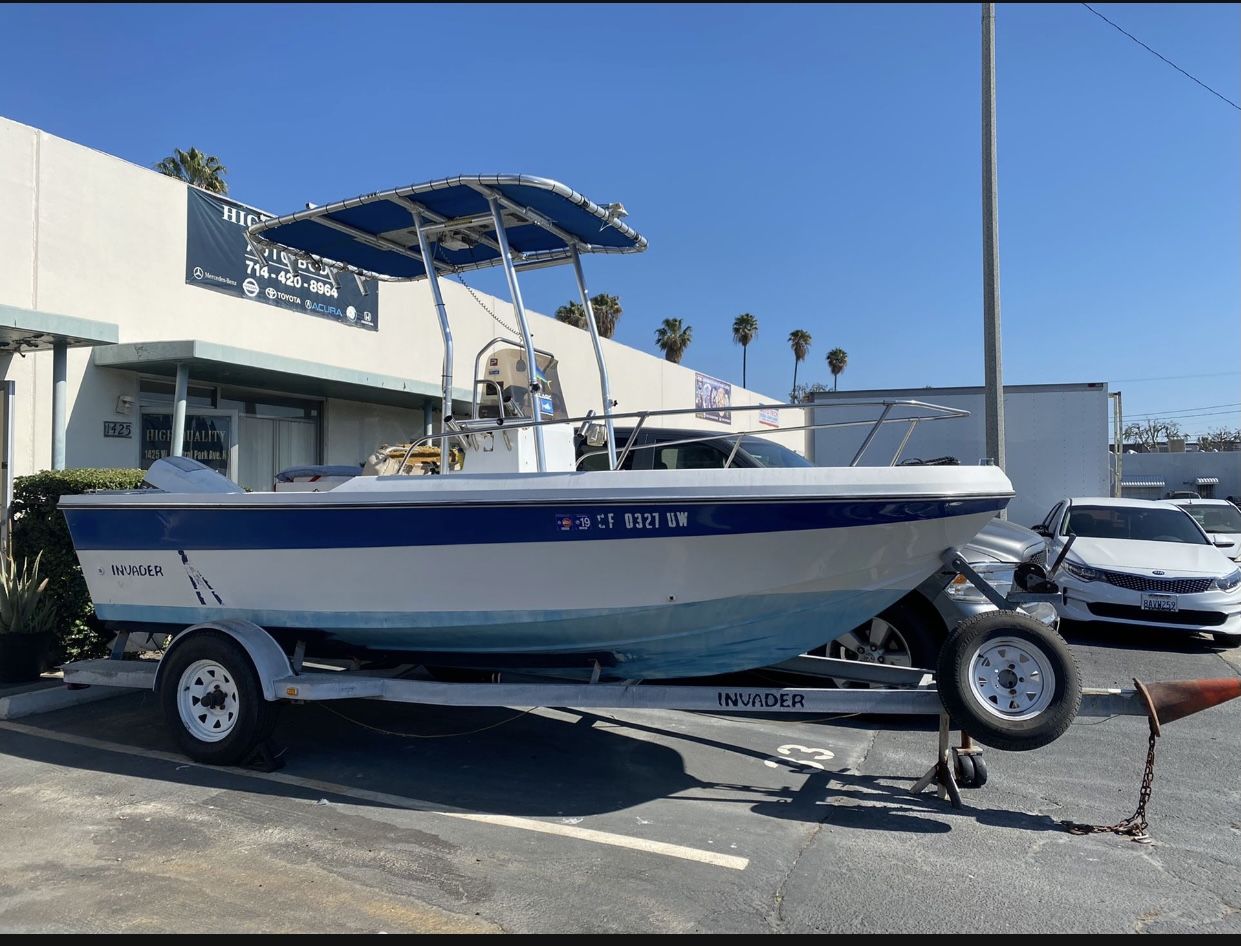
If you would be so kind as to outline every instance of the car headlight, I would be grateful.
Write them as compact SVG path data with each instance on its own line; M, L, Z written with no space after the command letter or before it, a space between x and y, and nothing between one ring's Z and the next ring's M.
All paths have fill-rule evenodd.
M1221 578L1216 578L1215 583L1219 590L1224 591L1231 591L1241 585L1241 569L1234 569L1231 573Z
M1101 580L1103 576L1101 572L1090 567L1070 561L1066 559L1062 564L1063 569L1080 580L1086 582Z
M1010 563L989 563L970 566L1001 595L1007 596L1012 587L1015 566ZM946 589L948 595L958 601L985 602L989 600L963 575L957 575Z

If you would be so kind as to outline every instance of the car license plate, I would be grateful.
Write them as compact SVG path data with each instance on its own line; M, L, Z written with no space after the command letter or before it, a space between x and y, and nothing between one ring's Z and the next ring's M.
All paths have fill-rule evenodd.
M1178 599L1176 595L1166 594L1155 594L1147 593L1142 596L1141 608L1145 611L1153 611L1174 612L1178 611Z

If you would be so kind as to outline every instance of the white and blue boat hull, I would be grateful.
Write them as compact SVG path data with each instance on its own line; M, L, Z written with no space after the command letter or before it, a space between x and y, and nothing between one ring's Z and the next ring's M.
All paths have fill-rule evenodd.
M66 498L62 503L99 619L119 627L177 629L218 618L244 618L279 636L374 652L400 652L443 665L588 672L597 661L607 679L695 676L769 665L811 649L871 618L938 569L943 550L966 543L1007 502L1012 490L1001 472L955 468L951 488L941 472L859 470L777 470L554 474L514 477L360 478L329 493L211 495L141 493Z

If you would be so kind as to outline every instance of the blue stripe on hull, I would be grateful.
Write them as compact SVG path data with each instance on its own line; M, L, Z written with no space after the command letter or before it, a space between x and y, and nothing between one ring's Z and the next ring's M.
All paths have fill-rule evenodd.
M611 609L590 611L397 613L355 612L266 612L240 609L107 605L96 608L101 620L118 623L164 624L179 629L200 622L230 618L245 619L272 630L290 628L323 632L327 639L355 647L436 654L439 662L452 663L445 655L459 654L469 666L487 666L485 655L496 655L496 667L510 666L515 655L547 655L612 655L612 666L603 668L608 678L623 679L713 675L769 665L810 650L863 623L905 594L901 589L890 589L735 598L642 609ZM548 666L563 670L567 662L560 658Z
M691 501L531 504L485 506L393 505L276 508L222 505L210 508L164 507L66 507L65 512L76 550L183 550L310 549L499 544L765 533L877 525L946 518L998 511L1007 505L1007 497L955 500L835 500Z

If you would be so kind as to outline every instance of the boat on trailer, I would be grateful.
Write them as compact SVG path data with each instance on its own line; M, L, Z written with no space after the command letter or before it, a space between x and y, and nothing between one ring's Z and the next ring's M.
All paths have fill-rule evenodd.
M256 252L289 255L334 279L428 280L444 342L442 432L380 459L399 475L352 476L330 489L249 493L201 464L179 457L155 462L143 490L62 497L61 503L98 617L119 631L109 658L65 665L66 684L153 688L173 735L188 756L203 763L278 766L268 741L281 703L358 698L455 706L674 708L719 712L932 714L940 719L937 760L913 791L933 783L959 807L958 785L980 788L988 779L981 754L964 734L959 750L948 745L953 722L987 745L1010 750L1036 749L1059 737L1077 715L1147 714L1152 727L1241 694L1235 678L1083 692L1073 657L1062 639L1017 607L1057 596L1053 579L1068 547L1049 569L1023 563L1003 596L957 551L1010 501L1012 486L998 467L896 466L915 425L966 413L913 401L874 402L876 417L817 426L870 427L847 468L728 468L746 434L771 432L742 424L724 470L623 470L643 425L699 408L617 413L581 265L584 253L633 253L646 247L617 204L599 206L557 182L521 176L455 178L374 194L257 223L248 232ZM999 608L961 622L946 639L934 672L802 655L881 611L945 564L962 574ZM520 293L518 271L557 264L572 265L599 372L599 409L570 417L552 353L534 347ZM494 265L505 268L520 337L491 339L476 355L471 409L453 417L452 336L438 278ZM833 680L856 680L894 689L759 687L707 679L688 685L658 681L771 666ZM135 629L168 633L172 638L160 660L124 660L125 641ZM887 466L857 466L884 424L904 424L905 436ZM491 669L487 682L434 682L419 671L434 668ZM576 469L592 449L607 457L606 469ZM617 443L616 420L631 430L625 444ZM329 662L334 649L351 655L344 665ZM769 404L730 408L742 417Z
M619 681L701 676L771 665L803 653L874 616L941 567L943 550L964 544L1009 502L1013 488L1002 471L992 466L889 466L797 469L620 470L628 445L615 443L614 422L623 418L635 428L681 411L616 412L581 264L584 253L639 253L647 242L621 219L619 205L597 205L557 182L525 176L459 177L373 194L262 221L248 231L257 252L297 257L318 272L391 281L428 280L444 339L443 431L427 442L440 450L434 475L356 476L327 491L249 493L190 460L170 457L151 466L146 490L64 497L64 512L99 619L116 628L174 631L203 622L240 619L261 627L291 649L300 640L315 650L401 654L433 666L513 669ZM553 354L534 347L518 282L522 270L561 264L573 267L599 371L598 411L569 417ZM468 414L454 418L452 334L439 279L494 265L504 267L520 337L493 339L475 358L474 398ZM881 402L863 450L884 424L914 424L964 413L917 402ZM607 454L607 470L577 471L578 445L585 439Z

